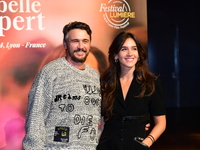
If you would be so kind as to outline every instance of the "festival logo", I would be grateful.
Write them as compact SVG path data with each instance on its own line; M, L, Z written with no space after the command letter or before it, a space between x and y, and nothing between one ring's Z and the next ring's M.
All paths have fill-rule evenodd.
M100 12L102 12L104 13L103 16L106 23L111 27L117 29L122 29L128 26L129 24L130 19L136 18L135 17L135 12L132 12L130 7L126 0L109 0L107 4L103 3L101 3L100 8Z

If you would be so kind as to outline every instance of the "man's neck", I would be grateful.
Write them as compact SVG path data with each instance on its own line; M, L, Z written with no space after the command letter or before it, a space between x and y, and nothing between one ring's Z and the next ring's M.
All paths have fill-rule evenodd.
M85 69L85 67L84 63L80 62L75 62L71 59L67 57L64 58L73 66L78 69L83 70Z

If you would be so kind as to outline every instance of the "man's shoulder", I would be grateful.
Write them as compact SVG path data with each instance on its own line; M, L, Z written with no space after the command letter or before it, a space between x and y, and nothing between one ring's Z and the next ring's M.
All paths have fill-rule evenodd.
M85 64L87 67L90 73L97 74L95 75L99 76L99 72L95 69L86 64Z
M53 60L46 64L46 66L49 66L58 64L62 63L62 62L64 58L65 57L60 57L62 58L58 58L54 60Z
M51 61L45 65L42 69L47 69L48 71L48 69L59 65L62 64L63 58L58 58L56 59Z

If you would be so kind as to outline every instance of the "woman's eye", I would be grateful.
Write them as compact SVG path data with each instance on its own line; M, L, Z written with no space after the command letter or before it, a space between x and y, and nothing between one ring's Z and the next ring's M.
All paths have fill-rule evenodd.
M120 49L123 51L127 49L125 48Z

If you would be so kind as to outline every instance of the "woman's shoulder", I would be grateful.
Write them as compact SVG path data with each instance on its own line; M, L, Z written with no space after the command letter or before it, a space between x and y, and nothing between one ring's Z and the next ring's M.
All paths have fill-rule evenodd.
M153 77L154 79L155 84L157 84L161 85L162 84L161 80L159 76L155 76Z

